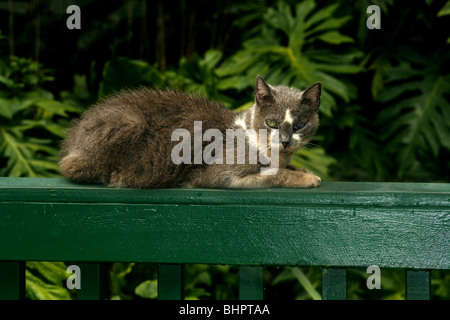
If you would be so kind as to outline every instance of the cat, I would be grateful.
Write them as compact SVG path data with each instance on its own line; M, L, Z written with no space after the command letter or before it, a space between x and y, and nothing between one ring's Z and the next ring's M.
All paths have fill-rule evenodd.
M102 183L112 187L135 188L169 188L178 187L227 188L246 189L251 188L296 187L302 188L317 187L321 184L321 179L306 169L296 168L290 165L293 154L312 139L319 125L318 109L320 105L321 83L316 83L303 91L284 86L268 85L260 75L256 79L255 102L249 110L235 113L221 104L195 95L187 95L178 91L143 88L122 91L94 105L83 113L70 127L66 138L61 145L59 165L62 174L69 179L81 183ZM250 132L245 138L245 149L234 148L234 139L231 144L222 143L217 134L227 137L230 130ZM181 135L176 133L186 133L188 138L198 134L205 135L201 141L183 142L187 149L180 148ZM212 137L204 138L208 132L215 132L214 141L216 148L211 153ZM250 159L250 150L256 148L260 160ZM269 142L263 143L262 134L266 131ZM210 152L209 163L200 156L208 155L207 148ZM230 156L226 161L218 158L220 154ZM243 156L242 151L249 153Z

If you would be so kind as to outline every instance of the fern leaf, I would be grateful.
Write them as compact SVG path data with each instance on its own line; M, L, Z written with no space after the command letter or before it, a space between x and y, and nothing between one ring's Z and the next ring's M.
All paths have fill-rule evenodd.
M317 147L308 149L301 149L295 154L291 163L293 166L305 168L311 171L322 178L322 180L330 180L329 169L330 166L337 163L336 159L329 155L327 155L324 149Z
M445 61L436 53L431 57L422 57L412 54L407 58L403 58L407 61L413 57L414 61L403 65L386 70L388 86L378 94L378 100L389 105L378 117L377 123L386 127L383 138L389 151L396 154L399 167L399 176L403 176L407 171L414 167L419 153L424 153L436 158L442 148L450 149L450 104L446 95L450 92L450 75L441 75L439 61ZM437 63L428 63L432 61Z
M269 83L293 86L302 89L318 81L322 82L323 90L321 112L329 116L336 105L336 95L348 102L353 94L353 88L335 75L361 72L362 67L352 64L355 58L360 57L361 53L354 48L350 50L336 54L335 46L353 42L352 38L343 34L339 31L351 17L335 17L334 14L339 5L335 4L316 11L316 4L314 0L305 0L300 2L293 8L281 0L276 9L269 7L264 17L263 24L260 34L244 42L243 48L223 63L216 71L220 77L233 79L227 82L231 86L235 83L236 88L240 89L254 85L255 74L262 74ZM326 50L317 50L319 41L321 47L326 46ZM285 37L280 37L281 32Z

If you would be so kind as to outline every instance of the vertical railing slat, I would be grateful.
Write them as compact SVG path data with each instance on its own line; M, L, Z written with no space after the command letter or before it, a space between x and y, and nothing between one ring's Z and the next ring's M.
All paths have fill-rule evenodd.
M243 266L239 268L239 300L264 300L264 270L262 266Z
M78 300L101 300L105 299L105 276L104 272L105 270L104 266L100 263L84 263L79 263L75 264L80 268L81 276L81 288L77 290L76 294Z
M184 300L184 265L159 265L158 270L158 300Z
M0 300L21 300L25 298L25 262L8 262L0 262Z
M322 300L346 300L347 298L346 272L346 268L323 268L322 271Z
M415 271L413 270L406 270L406 300L430 300L430 283L431 285L430 271L426 270Z

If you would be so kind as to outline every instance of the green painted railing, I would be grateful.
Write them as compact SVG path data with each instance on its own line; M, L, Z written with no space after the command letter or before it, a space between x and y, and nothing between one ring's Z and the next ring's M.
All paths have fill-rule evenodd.
M263 299L263 266L322 266L322 299L346 299L346 268L375 265L381 268L406 268L406 295L408 299L430 299L430 269L450 270L450 184L422 183L363 183L329 182L316 189L216 190L208 189L170 189L150 190L116 189L93 185L77 185L63 179L27 178L0 178L0 299L24 299L25 283L24 261L77 261L82 273L82 287L78 294L79 299L102 299L102 262L150 262L159 264L158 288L160 299L183 299L183 263L239 265L239 299Z

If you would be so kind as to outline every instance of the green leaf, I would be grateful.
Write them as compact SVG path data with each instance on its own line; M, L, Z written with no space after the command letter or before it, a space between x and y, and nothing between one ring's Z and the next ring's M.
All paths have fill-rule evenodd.
M169 70L164 72L165 80L168 86L177 88L185 92L198 94L209 98L209 99L222 102L225 106L230 107L234 101L229 97L221 93L220 91L227 87L227 83L223 84L219 82L219 78L216 72L216 66L222 58L222 52L215 50L207 50L203 57L202 57L195 53L190 59L183 58L181 59L177 70Z
M216 66L222 57L222 52L217 50L208 50L205 54L203 59L199 62L200 66L201 66L207 69L211 70L216 67Z
M438 13L437 16L440 17L448 15L450 15L450 1L447 1L447 3L441 9ZM447 44L450 44L450 36L446 41Z
M382 138L388 150L396 156L399 167L398 175L401 177L416 166L419 153L425 153L435 158L439 155L441 148L450 148L450 103L446 96L450 90L450 75L442 75L440 63L447 60L448 53L443 54L436 52L429 56L419 56L409 51L407 56L406 52L403 59L407 61L412 59L419 66L413 69L407 69L402 66L386 69L386 78L389 85L378 94L377 99L388 106L380 114L377 120L377 124L382 124L386 128L385 134ZM429 61L436 61L431 65Z
M57 151L55 147L50 147L49 144L53 140L48 140L33 138L26 138L23 133L16 128L0 128L0 155L8 159L6 167L2 169L1 174L13 177L20 177L24 176L31 177L56 176L53 172L57 171L56 159L51 159L44 154L56 155Z
M72 297L69 290L65 287L66 281L69 276L66 265L61 262L26 262L26 291L27 297L33 300L70 300Z
M288 281L295 280L296 278L292 271L290 267L284 267L282 272L278 274L272 282L271 285L275 285L280 283Z
M383 144L380 139L379 135L375 134L375 130L371 127L371 123L369 123L365 117L353 116L352 120L353 124L349 127L351 128L349 140L349 146L351 154L351 161L355 162L351 164L345 170L345 174L352 177L356 176L358 180L366 180L385 181L389 178L389 174L388 170L391 159L387 157L383 151Z
M21 148L20 142L17 138L21 136L14 135L14 132L9 132L4 129L0 128L0 139L3 143L0 147L0 153L5 157L9 158L8 163L7 161L6 171L9 171L9 176L16 177L24 176L35 177L37 176L35 171L27 159L30 155L30 152L27 152L27 149Z
M111 60L105 65L103 73L103 80L100 85L99 94L99 98L127 88L134 88L142 86L158 87L164 85L164 84L161 74L156 69L156 68L144 62L123 57L119 57Z
M337 29L341 27L346 24L346 22L350 20L352 18L348 16L345 17L339 18L331 18L327 19L322 23L318 25L314 28L310 30L306 33L307 36L311 35L324 31L333 29Z
M39 87L40 83L50 80L41 65L28 59L12 57L8 64L0 62L0 71L4 77L12 81L12 89L0 91L0 157L6 158L6 165L0 168L0 175L19 177L52 177L59 176L57 162L59 141L64 137L69 113L80 113L83 109L76 105L62 102L55 99L52 93Z
M343 35L340 33L336 31L331 31L323 33L317 38L321 40L328 43L333 44L350 43L354 42L353 38Z
M59 284L66 281L69 276L67 272L67 266L62 262L40 262L28 261L26 267L31 271L40 273L42 275L42 279L54 284Z
M29 299L34 300L71 300L72 298L69 291L63 287L53 284L49 284L43 281L38 277L33 275L26 269L26 294Z
M9 79L9 78L2 75L0 75L0 83L4 84L5 86L9 88L14 87L15 84L13 80Z
M188 291L185 298L187 300L199 300L200 297L208 297L212 295L203 288L195 288Z
M324 180L330 179L329 174L329 167L337 162L335 158L327 154L323 148L315 147L310 149L306 149L302 148L295 154L291 163L293 166L307 169L311 171L315 174L319 176Z
M1 116L8 119L12 119L13 115L13 111L11 105L11 101L7 99L4 99L0 98L0 116Z
M24 129L22 130L27 130L33 128L42 128L55 135L56 136L63 138L65 137L67 126L59 123L55 123L54 121L46 120L30 120L24 119L21 124L20 128ZM18 128L20 127L15 127Z
M314 287L311 283L308 278L303 272L300 268L296 267L291 269L293 274L309 295L313 300L322 300L322 298L320 294Z
M216 71L217 75L224 78L226 88L234 88L240 91L247 87L253 87L256 75L260 74L271 84L280 84L305 89L313 83L318 81L322 82L323 103L319 111L328 116L332 116L332 111L336 106L336 95L347 101L354 96L355 87L346 83L337 75L348 73L357 73L363 70L362 66L354 65L354 60L362 54L354 47L352 38L341 33L340 30L351 17L335 17L334 13L338 7L338 3L316 10L316 2L312 0L306 0L298 3L293 8L283 1L279 1L277 8L268 8L263 20L259 34L243 43L243 48L226 60L222 64ZM319 50L316 46L317 42L323 42L319 45L326 48ZM338 54L334 53L336 44L340 46ZM349 50L343 50L343 45L349 46Z
M33 104L34 104L41 109L46 111L53 115L58 115L64 117L68 117L68 116L65 109L65 105L58 101L53 100L44 98L39 98L41 99L36 99Z
M268 8L265 18L270 25L276 29L281 29L284 33L288 34L292 32L295 20L292 14L291 9L284 1L279 1L277 9Z
M152 299L156 299L158 296L157 284L157 280L146 280L138 285L135 289L135 294L143 298Z
M339 4L337 3L324 8L314 13L305 23L305 28L309 28L314 25L321 21L328 19L329 19L329 17L333 15L336 10L339 6Z
M446 1L448 2L444 5L445 6L441 8L437 15L439 17L441 17L445 15L450 15L450 1Z

